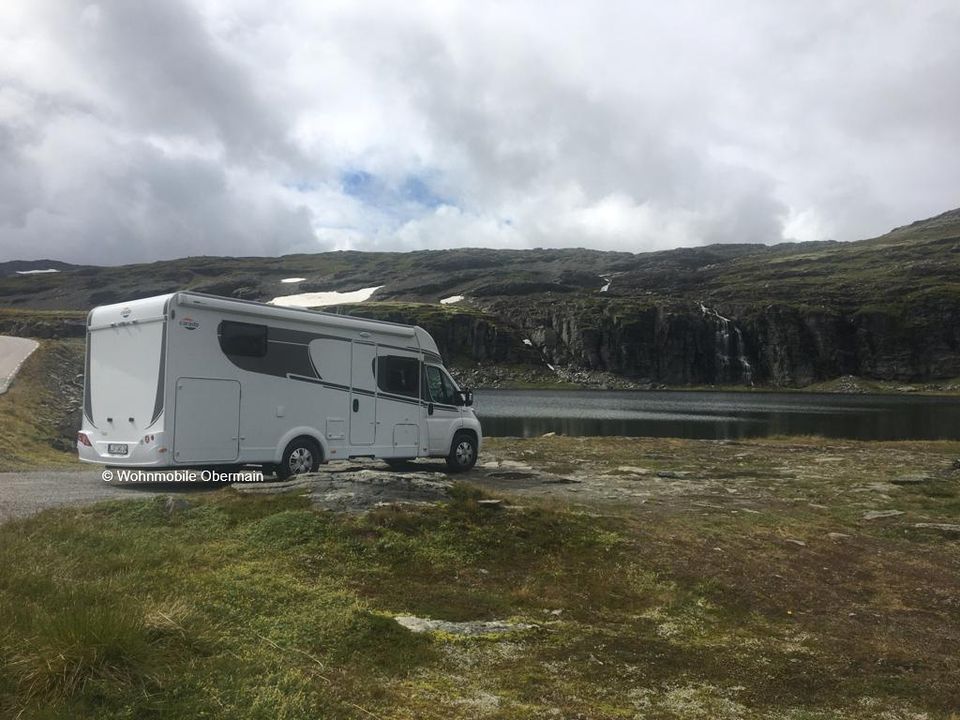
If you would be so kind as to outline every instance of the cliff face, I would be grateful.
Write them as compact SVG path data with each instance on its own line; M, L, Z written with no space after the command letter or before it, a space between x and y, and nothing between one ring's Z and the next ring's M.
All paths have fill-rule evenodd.
M658 304L638 308L612 299L608 302L554 302L536 308L504 304L489 307L489 312L520 327L550 364L611 372L640 380L676 385L691 384L801 386L842 375L861 375L878 379L908 381L960 376L960 307L943 305L898 316L882 310L863 310L851 314L779 305L751 308L716 309L697 304Z

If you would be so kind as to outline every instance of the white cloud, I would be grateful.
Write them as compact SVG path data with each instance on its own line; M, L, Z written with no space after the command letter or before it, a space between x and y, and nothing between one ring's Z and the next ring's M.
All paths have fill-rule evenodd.
M735 1L721 5L691 0L655 5L626 2L478 3L217 0L132 3L117 0L75 5L59 0L0 3L0 258L52 257L87 262L119 262L198 253L265 254L334 248L405 249L487 245L497 247L586 246L639 251L713 242L773 242L782 239L857 239L956 206L960 174L959 7L947 0L906 3L836 0L816 5ZM349 177L369 177L375 188L350 185Z

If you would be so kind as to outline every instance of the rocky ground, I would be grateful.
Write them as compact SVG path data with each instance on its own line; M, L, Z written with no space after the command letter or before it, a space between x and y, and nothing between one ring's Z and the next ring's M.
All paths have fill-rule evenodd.
M932 531L949 537L960 529L960 442L863 442L802 438L737 441L688 440L656 438L596 438L551 436L539 438L487 438L482 459L474 470L463 475L449 475L442 460L417 460L393 470L375 459L326 464L318 473L285 482L235 484L236 491L253 494L309 493L315 505L324 509L354 512L397 504L438 503L447 499L456 482L467 482L520 504L526 498L561 502L586 510L610 512L661 509L749 514L796 508L800 514L832 519L845 528L895 527L905 531Z
M357 716L342 704L382 717L560 717L785 720L848 718L899 720L954 720L960 700L957 646L960 639L960 442L849 442L810 437L733 441L552 437L487 439L478 466L467 474L448 475L442 461L422 460L397 469L369 460L325 465L319 473L282 483L110 486L110 495L130 502L55 510L1 526L10 559L28 551L47 565L0 585L10 601L0 609L52 605L75 586L87 593L70 606L71 618L123 596L109 623L121 622L131 602L145 603L147 659L155 657L155 618L172 634L177 665L151 670L141 682L166 704L186 693L193 717L212 708L207 691L190 686L189 678L202 671L209 687L228 688L218 699L241 714L253 695L280 716ZM90 471L48 478L21 477L17 497L41 484L49 495L33 508L102 498L103 481ZM246 683L229 685L238 664L279 668L294 691L269 696ZM112 707L140 707L149 701L134 679L110 690ZM45 674L74 637L49 638L47 652L23 657ZM52 578L73 578L57 595L45 591ZM90 702L88 693L73 689L64 702ZM10 708L28 707L32 696L12 695ZM60 485L70 485L71 498L50 499ZM136 623L126 643L142 642Z

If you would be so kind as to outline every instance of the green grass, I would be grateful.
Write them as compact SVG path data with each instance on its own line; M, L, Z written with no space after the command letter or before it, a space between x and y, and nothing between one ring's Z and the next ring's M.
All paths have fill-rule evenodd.
M62 466L76 463L75 453L56 449L56 444L66 442L69 438L62 437L63 433L74 433L79 427L67 429L62 396L54 378L59 375L73 377L74 371L82 371L82 341L43 340L39 347L24 363L8 391L0 397L0 472L49 466Z
M957 543L874 532L841 545L824 538L841 518L788 501L789 494L812 492L812 481L798 474L786 496L768 500L756 514L706 512L684 498L637 512L599 506L585 511L518 497L497 510L479 504L485 493L468 485L456 486L451 502L434 507L388 507L358 516L315 512L303 496L240 496L228 490L191 497L191 507L169 513L162 497L56 511L0 526L0 716L76 718L236 717L241 718L476 718L582 717L599 718L874 718L882 708L890 718L949 717L956 704L958 619L949 602L960 589L950 568ZM777 455L821 448L816 438L748 446L738 466L669 440L624 447L607 439L571 447L567 438L495 442L489 449L534 461L563 442L589 469L599 462L682 468L740 469L740 482L763 486L777 473ZM400 613L453 621L511 619L536 626L519 634L469 639L413 634L393 622ZM956 501L947 481L917 494L916 505L929 510ZM806 537L806 548L783 543L784 537Z

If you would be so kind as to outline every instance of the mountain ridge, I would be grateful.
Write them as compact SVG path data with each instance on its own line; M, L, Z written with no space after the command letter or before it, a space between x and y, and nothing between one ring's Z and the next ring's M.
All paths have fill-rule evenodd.
M370 302L338 310L423 324L440 337L445 354L463 364L527 363L608 372L645 382L672 384L751 384L797 386L850 374L879 379L908 381L960 377L960 210L952 210L862 241L713 245L637 254L586 249L449 249L403 253L344 251L265 258L202 256L124 266L61 266L56 274L2 275L12 264L0 264L0 308L40 311L83 311L93 306L184 289L261 301L302 292L349 291L381 285ZM437 303L453 295L467 298L454 306ZM30 261L36 270L49 261Z

